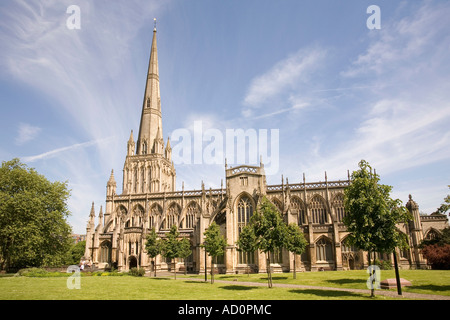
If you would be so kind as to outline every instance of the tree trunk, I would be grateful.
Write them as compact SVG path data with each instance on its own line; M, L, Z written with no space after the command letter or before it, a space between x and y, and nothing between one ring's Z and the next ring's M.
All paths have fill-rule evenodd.
M393 253L394 259L394 264L396 279L398 295L402 295L402 290L400 281L399 270L398 266L396 250L394 249Z
M272 278L271 274L270 257L270 252L268 252L267 255L267 265L268 281L268 287L271 288L272 288Z
M174 271L174 278L176 281L176 264L175 259L173 259Z
M375 297L374 290L374 282L372 276L374 275L375 271L372 271L372 273L370 273L370 276L372 280L371 291L371 296L369 297ZM370 267L371 265L371 253L369 249L368 254L368 263ZM374 256L374 260L375 262L375 258Z
M216 257L212 257L211 262L211 284L215 283L214 282L214 261Z
M293 278L296 279L296 255L294 252L294 257L293 266L294 264Z
M153 258L153 265L154 277L156 277L156 258L157 257Z

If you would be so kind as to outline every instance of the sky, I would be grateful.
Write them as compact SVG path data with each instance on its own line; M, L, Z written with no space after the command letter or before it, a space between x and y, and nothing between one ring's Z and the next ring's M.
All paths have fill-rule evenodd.
M392 197L407 202L409 193L418 204L421 212L429 214L436 210L449 192L450 176L450 32L450 1L321 0L317 1L279 0L166 0L89 1L9 0L0 2L0 161L7 161L17 157L52 181L67 181L71 194L68 204L71 214L68 220L75 233L84 234L93 201L97 215L101 206L105 209L106 185L113 168L119 195L122 191L122 173L130 131L138 132L154 23L156 17L163 132L165 143L170 136L172 148L177 152L183 142L174 133L184 130L194 135L200 123L203 132L216 133L226 140L226 131L241 129L257 133L258 143L265 140L269 146L264 161L268 184L281 184L282 176L291 184L302 182L304 173L307 182L330 180L345 180L362 159L368 161L381 177L381 183L393 186ZM219 162L210 164L204 156L198 161L182 161L174 154L178 190L200 189L203 180L206 188L219 188L225 176L224 157L218 147ZM201 135L203 141L200 152L214 140ZM239 166L238 159L227 157L227 165ZM256 162L249 155L245 164L259 165L259 156ZM79 16L71 8L72 4L79 8ZM372 5L378 6L379 11L367 10ZM80 28L73 28L76 21Z

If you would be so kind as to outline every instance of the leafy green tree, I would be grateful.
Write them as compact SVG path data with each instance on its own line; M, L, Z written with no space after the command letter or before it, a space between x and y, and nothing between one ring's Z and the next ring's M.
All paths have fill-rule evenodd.
M171 229L170 230L166 235L166 237L162 239L161 246L161 253L164 257L169 259L171 262L171 264L173 260L174 266L174 276L176 280L176 265L174 259L178 258L179 257L180 245L180 240L178 240L179 234L178 230L176 225L172 225Z
M242 229L237 242L236 243L238 247L237 248L238 251L247 253L248 254L253 254L257 250L256 237L253 226L249 224L242 228ZM247 273L249 277L249 271L247 265Z
M68 252L72 243L71 235L71 228L66 220L69 215L67 204L70 192L67 188L67 182L50 182L44 176L37 173L34 168L29 168L17 158L10 161L3 161L0 171L0 269L15 269L32 266L61 265L66 262Z
M185 276L187 272L186 258L188 258L192 253L191 243L190 243L189 239L185 238L182 238L180 242L179 253L179 257L184 259L185 263Z
M79 243L73 244L69 251L69 255L68 260L66 264L74 265L78 265L79 264L82 257L84 256L86 244L86 241L80 241Z
M154 277L156 277L156 263L155 259L160 253L161 255L161 240L159 239L155 230L155 228L152 228L152 229L148 235L147 234L145 249L149 257L152 258L153 265Z
M301 255L305 251L307 244L306 240L303 233L298 225L294 223L288 224L288 234L285 248L290 252L294 253L294 263L293 278L296 279L296 255Z
M393 253L396 267L397 282L399 285L398 268L396 261L395 247L408 248L407 238L397 229L396 224L412 219L411 215L399 199L391 199L390 194L392 187L390 186L379 184L380 177L372 169L368 162L362 159L359 163L360 169L352 173L350 186L345 189L344 196L344 204L346 215L343 220L349 232L348 241L363 250L368 251L369 255L369 266L371 263L370 258L371 253L378 252ZM372 288L370 296L374 296L374 291ZM401 291L399 287L399 295Z
M450 195L447 195L446 199L445 197L444 199L444 203L440 204L442 205L433 213L441 214L445 214L449 209L450 211ZM450 185L447 186L450 188Z
M213 221L208 228L204 231L205 239L203 246L208 254L212 257L211 270L211 283L214 283L214 273L213 266L214 262L217 262L217 256L223 255L225 252L225 248L227 245L225 238L220 233L220 229L218 225Z
M274 205L264 196L261 202L250 220L250 224L253 228L256 239L256 247L266 254L267 263L268 283L269 289L273 286L272 282L270 254L274 252L277 249L281 249L286 245L288 237L288 231L286 223L282 219L281 215Z

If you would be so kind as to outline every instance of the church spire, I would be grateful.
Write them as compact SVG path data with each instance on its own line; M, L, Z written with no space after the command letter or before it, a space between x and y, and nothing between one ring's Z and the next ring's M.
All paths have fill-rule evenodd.
M153 36L148 70L145 90L143 102L141 119L138 139L137 141L136 154L145 154L148 152L147 147L154 145L158 130L161 130L160 134L162 135L162 127L161 104L160 93L158 60L156 34L156 23L153 32Z

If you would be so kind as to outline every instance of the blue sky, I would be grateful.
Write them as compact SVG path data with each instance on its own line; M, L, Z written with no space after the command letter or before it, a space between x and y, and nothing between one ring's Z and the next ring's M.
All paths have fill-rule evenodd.
M164 140L179 128L192 129L193 121L202 121L203 128L225 129L279 129L279 170L266 178L269 184L280 184L282 175L292 183L300 182L304 172L308 181L324 181L325 170L329 180L347 179L347 170L355 170L360 159L368 160L381 176L382 182L393 186L393 196L406 202L410 193L425 213L432 213L449 193L450 175L450 133L448 127L450 116L450 3L446 1L285 1L213 1L209 0L133 1L43 1L2 1L0 5L0 102L1 112L0 159L4 161L17 157L51 180L68 181L72 195L68 204L72 214L69 220L75 233L84 233L92 201L98 214L100 205L105 205L106 183L113 168L120 194L122 190L122 171L130 130L138 131L153 28L153 17L157 18L158 49ZM202 179L207 187L217 188L224 177L224 165L177 164L177 188L200 189ZM365 24L370 15L365 11L373 3L381 9L381 29L369 30ZM69 30L66 25L69 5L79 5L81 29Z

